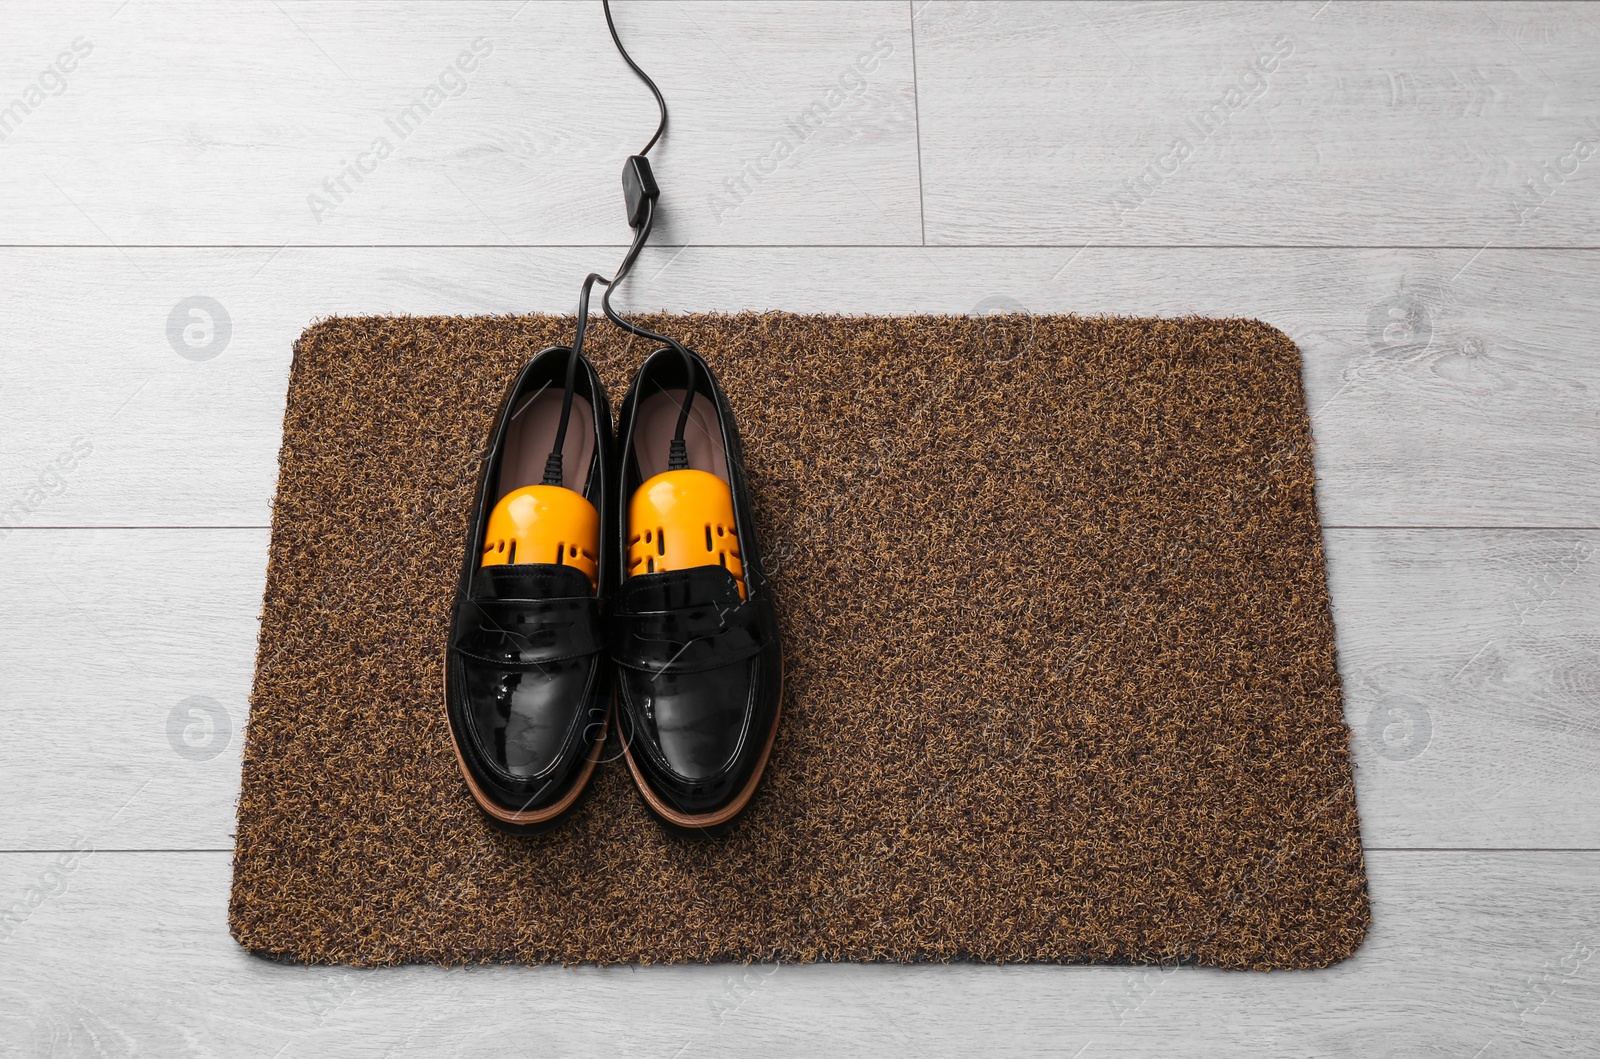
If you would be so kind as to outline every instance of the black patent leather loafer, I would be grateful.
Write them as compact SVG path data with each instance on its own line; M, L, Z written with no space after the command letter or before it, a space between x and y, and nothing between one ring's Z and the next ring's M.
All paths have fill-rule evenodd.
M575 806L594 772L604 743L611 700L611 674L606 663L602 592L615 579L604 530L614 516L610 500L613 440L609 404L600 379L585 359L579 362L560 468L551 472L548 461L560 419L569 349L555 346L536 355L513 381L497 417L482 464L453 608L444 671L446 709L461 770L472 798L495 825L514 834L534 834L554 825Z
M731 407L702 359L691 354L696 389L682 435L686 452L673 459L673 440L685 397L689 367L680 353L663 349L647 358L624 401L618 427L620 482L616 536L618 582L612 593L610 648L616 667L617 718L626 760L645 802L667 825L708 837L730 831L759 786L776 736L781 704L782 662L775 612L755 530L739 437Z

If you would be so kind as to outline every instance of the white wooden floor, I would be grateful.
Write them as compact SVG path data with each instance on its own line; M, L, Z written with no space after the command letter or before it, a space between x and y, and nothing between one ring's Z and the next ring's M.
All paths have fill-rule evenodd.
M655 155L665 217L624 301L635 308L881 312L990 310L1254 316L1284 329L1302 348L1374 909L1372 937L1353 960L1317 974L1057 967L296 968L259 962L236 949L225 926L233 811L292 338L323 314L570 312L581 273L613 268L623 246L617 173L655 121L650 99L613 53L597 3L6 1L0 12L1 106L0 197L0 1055L939 1055L1496 1056L1600 1053L1600 270L1600 8L1551 4L1136 5L930 2L737 4L617 0L618 26L673 106L670 134Z

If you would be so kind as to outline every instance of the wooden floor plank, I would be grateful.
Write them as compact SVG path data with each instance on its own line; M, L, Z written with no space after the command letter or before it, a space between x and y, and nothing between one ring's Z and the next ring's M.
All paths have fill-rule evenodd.
M265 530L22 530L0 546L0 596L8 601L0 621L0 670L6 677L0 712L7 735L0 756L0 801L7 806L0 848L61 848L116 810L103 839L119 848L230 848L269 537Z
M1583 4L1391 4L1306 2L1289 4L933 3L916 4L917 83L927 239L933 243L1094 243L1102 245L1596 245L1600 202L1600 18Z
M1333 530L1327 534L1330 581L1365 843L1379 847L1600 848L1600 730L1593 718L1594 689L1600 686L1600 650L1592 617L1600 611L1600 531ZM0 670L8 676L2 716L8 735L0 750L0 850L62 848L113 808L120 810L104 839L115 848L229 848L268 537L265 529L85 530L20 530L0 546Z
M1600 602L1600 535L1593 531L1332 531L1327 532L1327 554L1347 712L1357 758L1359 802L1367 845L1427 847L1600 847L1600 798L1592 779L1600 770L1600 728L1593 711L1600 682L1600 640L1594 625Z
M473 244L610 242L626 234L620 179L623 158L641 149L657 125L655 102L617 56L597 2L211 2L54 4L47 0L8 3L8 21L28 29L0 40L0 69L42 69L76 42L81 52L61 89L13 124L0 119L6 163L0 186L0 239L10 244ZM662 240L728 243L921 242L909 11L904 3L690 3L616 5L618 29L637 61L657 80L671 107L669 133L651 156L659 181L676 203L657 231Z
M1590 168L1600 147L1600 25L1582 5L1327 5L1311 0L1287 5L915 4L919 68L913 85L910 5L898 4L635 5L618 16L641 61L657 76L673 107L673 132L657 156L665 186L681 196L664 235L701 243L922 242L918 159L928 241L974 243L1469 245L1593 245L1600 202ZM654 119L647 94L627 76L573 77L573 70L619 70L601 21L586 3L219 4L55 5L29 0L15 14L30 30L2 46L9 68L41 67L79 40L92 51L6 137L15 193L0 198L0 228L13 243L473 243L606 241L617 226L616 159L643 144ZM420 99L438 102L403 138L389 123ZM475 42L488 51L468 71L446 72Z
M1316 445L1320 505L1327 525L1600 526L1600 370L1592 295L1596 253L1567 251L1434 251L731 248L663 247L649 250L619 304L686 310L778 309L805 312L981 312L1023 308L1035 312L1254 316L1280 327L1301 346ZM309 323L326 314L568 312L574 303L576 278L621 251L589 248L504 249L74 250L0 248L0 312L10 353L0 361L0 419L8 424L0 459L0 534L11 525L266 525L292 342ZM776 353L803 360L805 349Z
M242 953L226 934L227 854L108 853L0 855L0 895L10 904L34 905L0 929L0 1055L245 1054L295 1056L555 1054L568 1055L814 1055L818 1054L1166 1056L1180 1040L1185 1056L1449 1055L1471 1057L1591 1055L1600 992L1593 961L1600 944L1600 854L1376 853L1369 860L1375 926L1356 956L1328 971L1249 974L1190 968L795 965L620 968L404 968L370 971L275 964Z

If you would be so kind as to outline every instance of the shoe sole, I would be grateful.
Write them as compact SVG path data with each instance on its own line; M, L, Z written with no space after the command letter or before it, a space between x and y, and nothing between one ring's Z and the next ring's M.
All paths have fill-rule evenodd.
M752 776L736 797L726 806L711 813L692 815L680 812L663 801L649 786L624 740L621 745L624 757L637 787L650 809L665 822L677 828L693 832L701 832L711 829L724 828L707 837L717 837L731 829L731 824L747 806L764 775L781 721L784 683L784 672L780 666L780 683L777 711L772 721L768 737Z
M564 815L574 807L595 773L609 731L610 717L609 711L584 767L569 792L555 803L542 809L521 811L506 809L489 798L472 775L465 761L452 725L451 742L460 772L476 805L502 829L514 834L536 834L555 826ZM446 692L441 700L445 709L447 726L450 726L447 685L448 675L447 657L442 670L441 688Z

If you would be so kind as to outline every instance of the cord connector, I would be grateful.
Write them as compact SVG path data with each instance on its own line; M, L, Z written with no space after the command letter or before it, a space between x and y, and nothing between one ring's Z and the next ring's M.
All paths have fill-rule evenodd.
M622 179L628 222L631 228L638 229L644 223L650 207L658 198L660 194L647 156L640 154L631 156L625 162Z
M668 470L686 470L690 469L686 448L686 444L683 438L677 437L670 441Z
M543 485L552 486L562 486L564 478L563 463L563 453L556 449L548 454L542 482Z

